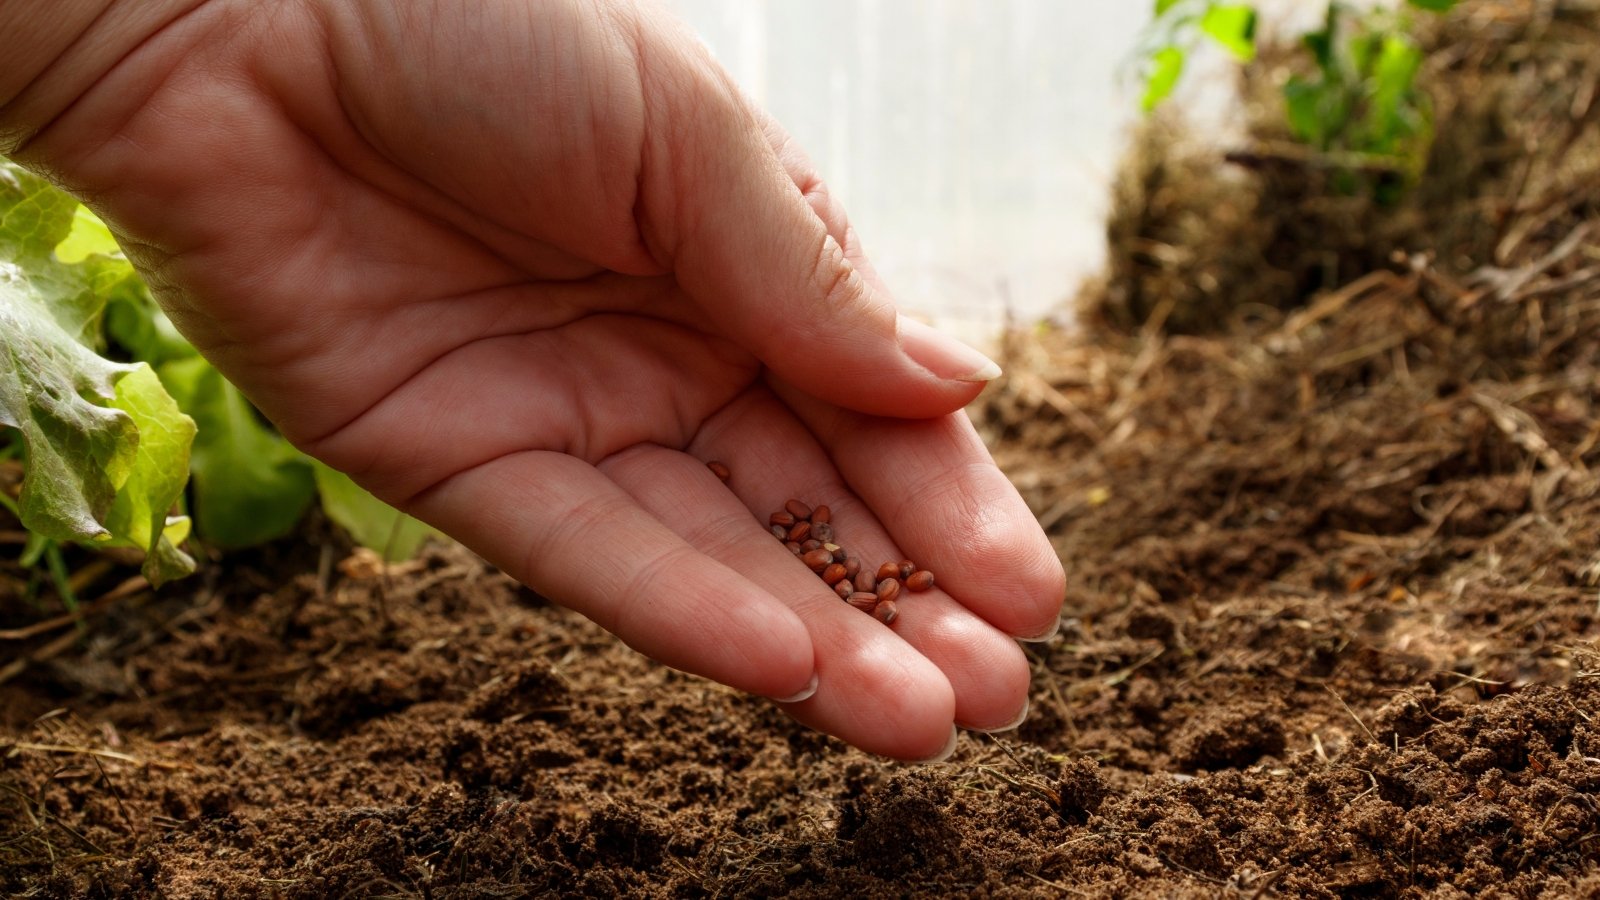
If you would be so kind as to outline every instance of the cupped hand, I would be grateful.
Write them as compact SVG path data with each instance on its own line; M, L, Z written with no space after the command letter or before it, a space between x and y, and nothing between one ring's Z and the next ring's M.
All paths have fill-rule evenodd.
M141 40L15 153L81 195L110 222L181 330L299 446L663 663L780 701L793 717L871 751L903 759L934 758L953 744L953 726L998 730L1025 714L1029 669L1012 637L1042 637L1056 626L1064 579L1052 549L959 410L997 371L985 357L897 314L836 203L795 145L748 103L698 44L660 11L628 2L208 0ZM766 531L764 517L791 496L831 506L840 542L868 562L909 557L937 571L937 589L907 598L891 630L843 603ZM715 458L733 469L726 487L703 464Z

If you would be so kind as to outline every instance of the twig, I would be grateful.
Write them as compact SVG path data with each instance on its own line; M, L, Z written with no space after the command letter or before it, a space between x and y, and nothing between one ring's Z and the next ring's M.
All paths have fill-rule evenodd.
M1375 735L1365 723L1332 687L1327 685L1323 685L1325 689L1332 695L1348 715L1357 722L1358 725L1371 741L1375 744L1381 745Z

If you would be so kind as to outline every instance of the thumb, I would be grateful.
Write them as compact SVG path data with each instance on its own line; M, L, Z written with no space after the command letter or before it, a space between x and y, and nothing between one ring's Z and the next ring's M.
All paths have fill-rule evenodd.
M783 380L826 401L870 414L917 418L944 415L967 404L1000 370L994 362L967 345L899 314L872 274L842 213L815 179L799 184L755 112L709 58L697 65L696 78L677 78L666 107L680 106L682 115L673 116L669 139L654 140L642 182L646 226L658 253L670 263L679 284L698 305L710 324L746 348Z

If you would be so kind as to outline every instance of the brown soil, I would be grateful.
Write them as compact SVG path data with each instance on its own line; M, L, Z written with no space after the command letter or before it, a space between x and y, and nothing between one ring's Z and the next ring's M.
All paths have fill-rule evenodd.
M1600 314L1600 251L1587 223L1600 222L1600 104L1581 78L1558 105L1574 126L1542 132L1560 154L1492 170L1511 173L1431 221L1497 210L1487 246L1408 256L1305 303L1279 298L1210 318L1189 308L1183 336L1161 329L1192 270L1146 255L1096 307L1137 330L1018 336L1009 349L1008 376L973 405L972 416L1053 539L1070 574L1062 634L1027 650L1035 667L1031 718L1009 736L965 735L949 763L913 768L869 757L793 724L768 704L658 666L454 547L380 574L336 537L307 538L209 564L200 578L157 592L112 588L105 567L79 569L87 628L36 626L41 611L0 602L0 894L32 897L615 896L1600 897ZM1176 239L1156 204L1112 227L1122 257ZM1193 257L1208 266L1225 256L1251 218L1235 209L1226 229ZM1557 9L1540 33L1570 36L1569 4L1474 4L1481 11ZM1235 268L1276 283L1258 243ZM21 584L0 566L0 601ZM1348 259L1389 260L1372 246ZM1191 191L1222 204L1213 183Z
M1439 328L1397 275L1384 289L1316 308L1265 333L1217 338L1053 339L1017 349L1011 376L973 410L1070 565L1071 591L1062 635L1029 651L1036 666L1032 718L1005 738L966 735L950 763L914 769L870 758L793 724L766 704L650 663L459 550L445 549L381 577L324 566L309 542L210 569L210 582L107 607L80 648L34 664L1 689L0 890L27 896L997 895L1002 896L1600 896L1600 485L1589 470L1600 462L1600 339L1590 327L1547 366L1505 381L1465 333Z

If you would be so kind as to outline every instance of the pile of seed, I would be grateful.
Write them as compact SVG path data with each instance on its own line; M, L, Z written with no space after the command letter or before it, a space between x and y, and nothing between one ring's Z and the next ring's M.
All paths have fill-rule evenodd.
M797 499L789 499L781 510L771 513L768 522L770 532L847 603L871 615L887 626L898 617L897 601L903 591L922 592L933 587L935 579L931 571L919 568L910 560L886 561L875 570L866 569L859 558L851 555L836 542L830 510L826 505L812 507ZM726 483L732 474L726 465L713 461L706 465L721 480Z

